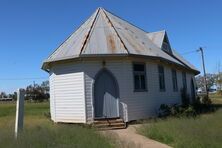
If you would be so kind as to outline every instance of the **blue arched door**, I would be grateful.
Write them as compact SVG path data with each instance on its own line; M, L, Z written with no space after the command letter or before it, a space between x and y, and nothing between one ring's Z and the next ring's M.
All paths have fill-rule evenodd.
M118 117L118 96L118 85L116 80L114 76L108 70L104 69L97 74L95 81L94 88L94 104L95 114L95 118L113 118Z

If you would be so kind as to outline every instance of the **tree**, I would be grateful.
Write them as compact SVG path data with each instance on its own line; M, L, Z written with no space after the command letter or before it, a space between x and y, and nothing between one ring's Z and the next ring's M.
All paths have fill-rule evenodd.
M25 99L28 100L39 101L41 102L45 100L49 99L49 85L48 81L44 81L40 86L39 84L31 85L27 86L26 90L26 94Z
M15 92L13 93L8 95L8 97L14 99L12 100L17 100L17 92Z
M206 89L209 89L214 85L216 84L216 80L217 76L216 74L206 74L207 86L208 88ZM199 75L199 76L196 77L197 87L203 90L205 90L204 76Z
M43 81L41 85L41 87L43 90L45 94L49 94L49 81Z
M218 90L222 90L222 73L219 73L217 76L217 80L216 81L218 88Z
M0 98L7 98L7 94L5 92L1 92L0 94Z

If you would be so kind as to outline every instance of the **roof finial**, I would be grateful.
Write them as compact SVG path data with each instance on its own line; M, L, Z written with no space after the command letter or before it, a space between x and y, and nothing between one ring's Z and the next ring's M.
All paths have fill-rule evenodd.
M103 7L98 7L98 10L103 10Z

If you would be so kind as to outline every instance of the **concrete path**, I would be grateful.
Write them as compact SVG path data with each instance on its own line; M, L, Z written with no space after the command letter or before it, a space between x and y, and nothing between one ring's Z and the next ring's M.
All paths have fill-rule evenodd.
M169 148L171 147L167 145L156 141L148 138L141 135L137 134L136 128L137 128L142 125L130 125L127 129L115 130L102 131L103 134L112 136L113 138L114 136L114 140L117 141L117 145L121 146L119 147L138 148Z

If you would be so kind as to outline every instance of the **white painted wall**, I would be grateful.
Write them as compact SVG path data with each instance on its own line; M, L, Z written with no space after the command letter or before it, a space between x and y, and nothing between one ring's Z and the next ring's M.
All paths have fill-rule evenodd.
M50 110L51 118L54 122L55 120L55 107L54 102L55 104L54 90L54 75L55 77L54 73L51 72L50 75L49 80L50 84L49 82L50 88Z
M133 120L145 118L155 116L158 111L160 105L164 103L171 104L177 103L181 103L180 88L182 88L182 72L177 70L178 92L173 92L172 77L171 72L171 68L164 66L165 70L166 92L160 92L159 89L158 68L157 67L158 64L150 62L146 62L147 83L148 87L148 92L134 92L133 74L132 67L132 61L106 61L106 68L111 71L116 78L118 82L120 95L120 102L126 104L128 109L128 121ZM98 62L98 61L91 62L89 63L85 62L83 64L85 76L86 93L87 93L86 97L87 107L87 120L88 122L92 121L94 116L93 113L93 98L93 85L95 76L99 70L103 67L102 65L102 61ZM191 74L187 74L187 83L188 93L190 93L190 80L192 76Z
M52 68L53 73L50 77L50 88L51 86L50 95L51 95L50 100L50 109L52 117L52 120L56 122L67 122L80 123L84 123L86 122L85 101L85 93L84 78L84 74L83 72L79 72L78 65L77 63L75 67L73 67L69 65L58 65Z
M53 67L53 73L50 77L50 92L51 98L50 103L52 118L55 122L80 122L85 123L85 121L89 122L93 121L94 114L93 101L93 88L94 80L95 76L100 69L103 68L102 61L80 61L76 63L62 64ZM146 66L147 82L148 92L134 92L133 74L132 67L132 62L138 62L136 61L123 60L115 61L111 61L107 60L105 68L112 72L117 80L119 86L120 98L120 102L121 102L127 105L128 113L128 120L135 120L155 116L158 111L160 104L166 103L169 104L177 103L181 103L180 92L180 88L182 88L182 72L177 70L178 92L173 92L172 78L171 71L171 67L164 65L165 71L165 76L166 92L160 92L159 88L158 69L157 64L150 61L146 62ZM190 93L190 80L193 74L187 74L187 83L188 93Z

